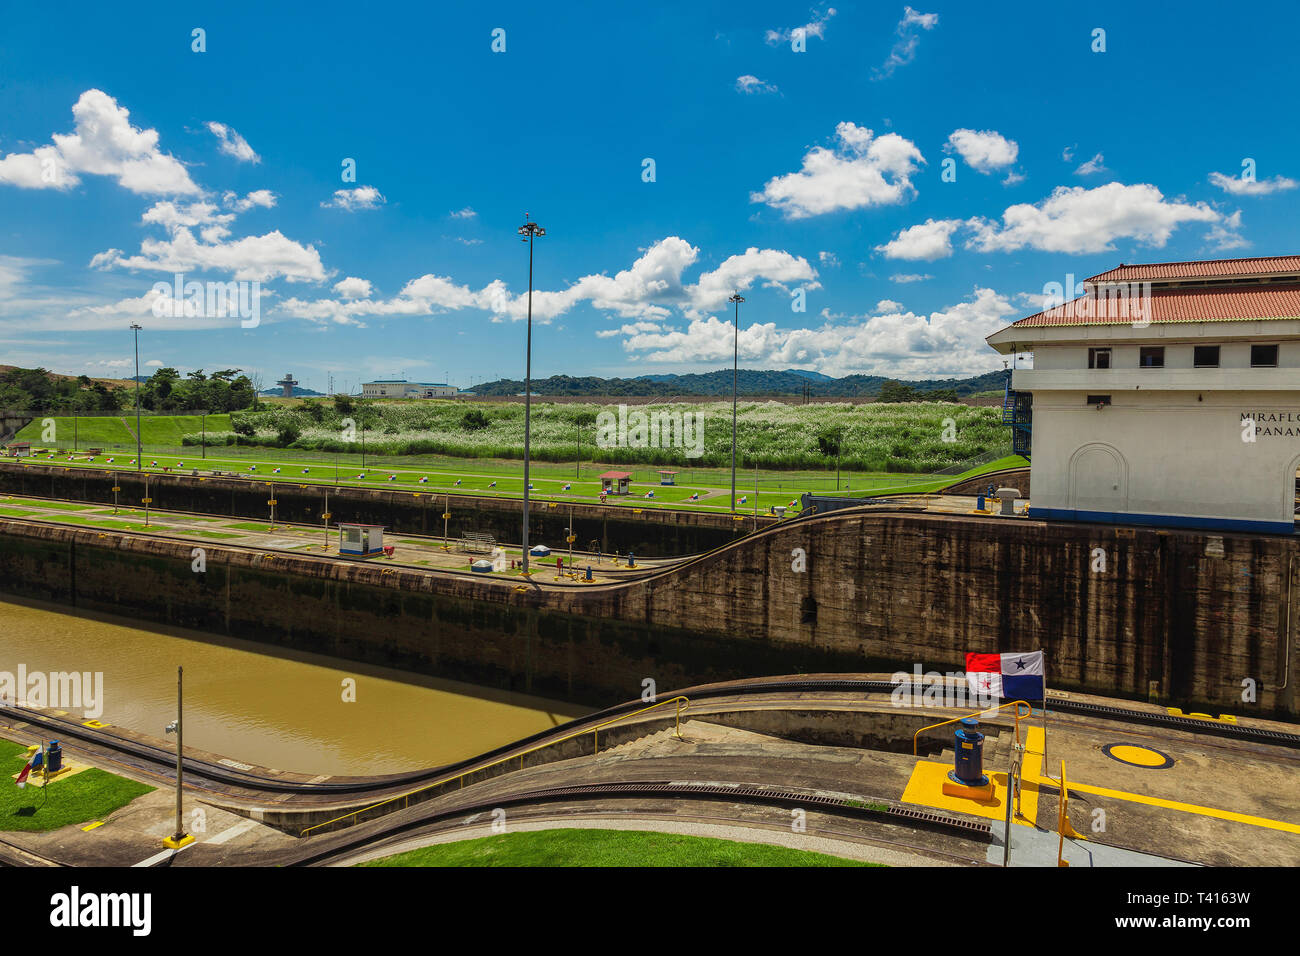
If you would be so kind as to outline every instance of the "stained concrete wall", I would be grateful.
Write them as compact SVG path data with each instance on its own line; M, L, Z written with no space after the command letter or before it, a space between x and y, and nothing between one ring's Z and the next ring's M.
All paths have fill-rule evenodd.
M642 678L653 678L660 690L740 677L820 671L963 670L964 653L1045 649L1051 687L1144 698L1241 714L1297 715L1296 677L1281 687L1288 662L1300 656L1294 637L1297 541L1283 536L1203 534L1012 519L869 513L818 518L782 525L667 572L626 584L517 591L513 582L223 546L207 546L207 573L191 572L190 544L0 519L0 591L592 704L604 704L640 695ZM1257 703L1242 702L1242 681L1254 681ZM797 548L804 552L807 570L794 570Z
M447 495L382 488L332 488L289 481L166 474L149 476L148 485L154 508L258 519L269 517L268 501L275 492L277 519L293 522L319 523L327 492L332 521L382 524L395 533L442 535ZM736 520L734 516L622 505L556 504L535 500L530 504L529 541L561 547L571 516L579 538L575 546L585 550L594 539L605 552L633 553L643 557L680 556L708 551L777 520L767 515ZM144 494L143 475L45 464L0 463L0 492L86 501L113 503L113 485L120 487L119 500L136 508ZM466 532L488 533L504 543L520 542L522 501L514 499L452 494L447 533L455 538Z

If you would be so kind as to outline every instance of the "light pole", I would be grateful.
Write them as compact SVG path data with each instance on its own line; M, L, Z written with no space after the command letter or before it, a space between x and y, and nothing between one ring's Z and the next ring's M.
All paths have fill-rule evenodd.
M733 294L727 300L735 304L735 314L733 329L734 362L733 367L733 423L731 485L731 511L735 514L736 506L736 456L737 422L738 372L738 348L739 304L746 300L737 292L733 290Z
M533 239L547 235L545 229L535 222L529 220L526 213L526 223L518 228L518 233L529 246L529 285L527 310L525 404L525 455L524 459L522 531L522 572L525 576L529 574L529 549L528 524L529 502L530 430L531 406L531 311L533 280Z
M183 824L182 798L183 782L183 668L178 665L177 682L177 719L165 728L167 733L177 733L176 768L176 816L175 831L172 837L164 839L164 844L175 851L194 841L194 837L186 833Z
M138 472L142 470L142 449L140 423L140 385L138 351L138 333L142 327L138 324L132 324L130 327L134 334L135 346L135 379L136 383L137 455L136 463Z

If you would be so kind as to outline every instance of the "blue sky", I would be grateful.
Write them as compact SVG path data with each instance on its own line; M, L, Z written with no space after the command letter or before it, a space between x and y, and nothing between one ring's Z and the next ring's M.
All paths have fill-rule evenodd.
M731 362L730 290L741 288L741 365L918 378L970 374L1002 367L983 336L1037 309L1044 287L1129 262L1296 253L1297 137L1284 92L1300 87L1291 47L1300 18L1292 4L1259 4L1230 17L1211 4L1093 4L1070 11L1046 4L695 4L319 5L310 13L277 4L60 8L10 4L0 42L0 362L115 377L132 374L130 323L140 322L142 364L246 369L272 382L289 369L309 388L389 376L460 384L522 373L528 252L515 233L526 212L548 229L536 246L534 374L629 375L724 368ZM256 326L231 313L159 314L157 282L172 287L179 272L185 281L259 283Z

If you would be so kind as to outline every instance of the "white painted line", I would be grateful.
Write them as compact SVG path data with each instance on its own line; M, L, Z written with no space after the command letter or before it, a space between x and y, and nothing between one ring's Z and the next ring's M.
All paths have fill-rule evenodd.
M203 842L213 845L218 845L223 844L228 841L249 831L258 825L257 821L247 819L242 822L234 825L230 827L208 840Z
M166 849L154 855L133 865L133 867L151 867L157 863L169 858L180 852L189 846L195 845L192 843L178 850Z

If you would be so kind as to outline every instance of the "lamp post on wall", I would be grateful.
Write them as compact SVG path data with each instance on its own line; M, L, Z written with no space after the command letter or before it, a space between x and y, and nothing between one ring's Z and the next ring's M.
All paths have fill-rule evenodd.
M135 377L136 383L137 455L136 463L138 472L142 470L142 450L140 420L140 385L138 351L138 332L143 328L138 324L132 324L130 327L134 334L135 346Z
M733 364L733 425L732 448L731 486L731 511L735 514L736 506L736 455L737 421L738 377L738 346L739 304L745 300L738 292L734 292L727 300L735 304L735 317L733 325L733 345L734 349Z
M527 313L526 352L525 429L524 485L522 523L522 570L524 575L529 575L529 547L528 524L529 502L530 428L531 404L531 313L533 282L533 239L547 235L545 229L535 222L529 220L526 213L526 222L518 229L518 233L529 246L529 283Z

